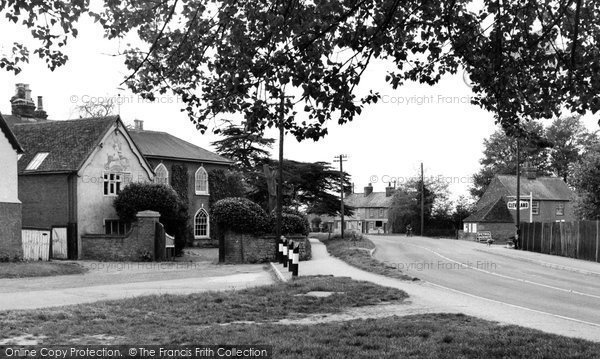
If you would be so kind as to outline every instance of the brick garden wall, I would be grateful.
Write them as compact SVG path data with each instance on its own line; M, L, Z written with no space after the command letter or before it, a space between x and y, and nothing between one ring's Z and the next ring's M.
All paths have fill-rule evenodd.
M119 236L99 234L90 234L82 235L81 239L82 247L82 259L89 259L105 261L135 261L160 260L164 258L164 250L155 250L156 243L164 245L165 241L164 236L164 230L158 220L159 217L150 214L155 212L145 211L138 214L138 221L132 225L131 231L126 236ZM157 239L157 233L163 237ZM139 215L146 213L146 215Z
M21 228L22 230L21 210L22 208L20 203L6 203L0 202L0 261L5 260L21 259L22 255Z
M257 236L246 234L241 234L233 232L226 232L223 239L225 244L220 248L226 252L222 256L225 263L261 263L265 262L276 261L276 238L273 236ZM311 248L310 243L306 237L302 236L287 236L288 239L292 239L295 243L299 243L300 260L309 260L311 257Z

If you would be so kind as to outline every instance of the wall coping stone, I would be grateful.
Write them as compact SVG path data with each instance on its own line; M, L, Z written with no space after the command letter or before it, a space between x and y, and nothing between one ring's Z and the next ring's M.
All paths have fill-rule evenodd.
M145 210L145 211L138 212L136 215L137 218L160 218L160 216L161 216L159 212L149 210Z

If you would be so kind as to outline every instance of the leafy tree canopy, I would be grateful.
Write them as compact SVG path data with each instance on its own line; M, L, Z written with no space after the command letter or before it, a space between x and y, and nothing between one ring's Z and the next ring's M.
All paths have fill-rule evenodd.
M132 72L125 82L135 92L152 99L155 93L173 92L183 97L190 118L203 133L209 121L231 113L241 113L252 132L259 133L280 123L278 99L285 93L294 97L284 100L285 128L301 140L307 138L316 140L327 134L326 123L332 119L343 125L360 114L364 105L376 102L380 94L371 91L360 97L355 90L369 64L376 59L394 64L385 79L394 89L408 81L436 84L443 75L465 68L473 82L474 103L493 113L506 130L520 132L519 121L558 116L563 108L580 113L600 110L600 49L597 45L600 35L600 25L596 17L600 10L600 3L580 0L551 0L540 2L511 0L478 2L472 1L361 0L275 1L256 0L186 1L106 1L104 11L94 16L106 30L107 38L123 37L134 30L149 49L127 49L125 62ZM298 121L293 120L300 111L305 113Z
M341 205L339 194L340 190L340 178L339 171L335 169L327 162L301 162L290 160L283 160L283 205L289 207L304 207L308 213L335 215L340 213ZM253 188L248 196L258 203L262 203L265 207L268 200L268 193L266 181L260 164L248 180ZM344 172L343 177L343 186L346 193L350 192L351 188L350 177L348 173ZM263 162L274 168L278 167L278 161L268 159ZM351 207L345 206L345 214L350 216L353 212Z
M275 141L274 139L266 138L260 135L246 131L243 127L231 125L220 132L223 138L212 143L218 153L234 161L237 166L244 171L252 170L262 160L269 157L269 151Z
M169 0L132 1L105 0L102 11L89 13L103 26L107 39L121 38L133 32L147 45L147 49L129 48L125 53L125 63L132 72L125 80L131 90L147 98L169 91L181 96L190 118L203 133L210 121L234 113L242 113L251 132L259 133L280 123L278 100L283 93L294 96L284 100L285 128L299 139L318 139L327 134L326 123L331 119L343 124L360 114L364 105L376 102L380 94L371 91L359 96L355 90L368 65L375 59L394 64L385 79L394 89L408 81L436 84L443 75L466 69L473 84L474 103L493 113L506 130L519 134L522 120L558 117L563 109L576 113L597 112L600 108L600 23L597 18L600 2L575 0L547 0L542 2L513 0L498 1L450 0L437 1L397 0L319 0L313 1L219 0L203 1ZM60 50L69 37L77 35L76 22L82 14L89 11L89 1L29 1L5 0L0 11L9 21L32 30L32 36L42 44L34 50L53 69L65 63L68 57ZM0 60L0 66L18 73L20 64L29 60L29 49L22 44L15 42L12 55Z
M588 131L581 121L580 116L574 115L555 119L546 129L541 123L534 121L524 124L523 129L524 136L519 139L522 163L526 162L536 169L538 175L551 175L560 177L569 182L572 166L579 161L582 157L598 140L597 134ZM516 175L516 139L507 135L504 130L499 129L488 138L484 140L484 149L483 156L480 162L482 166L478 173L473 176L473 185L469 192L476 198L480 198L495 175L502 174Z
M572 179L572 183L577 193L576 203L575 207L576 213L580 218L591 220L596 219L600 219L600 146L596 145L594 149L586 153L580 162L574 165Z

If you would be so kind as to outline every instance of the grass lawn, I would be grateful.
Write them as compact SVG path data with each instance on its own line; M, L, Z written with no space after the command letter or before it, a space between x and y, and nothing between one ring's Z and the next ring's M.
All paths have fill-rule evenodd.
M86 273L87 269L76 263L47 262L43 261L34 261L30 262L0 262L0 278L13 278L36 277L52 276L78 274Z
M250 345L273 345L275 358L588 358L597 357L600 352L600 344L548 334L515 326L506 326L458 314L432 314L374 319L361 319L316 324L288 325L273 323L280 318L301 318L313 313L336 313L348 308L389 302L398 303L406 299L406 294L398 290L343 278L323 277L304 277L293 282L234 292L206 293L184 296L162 295L43 310L3 312L0 316L0 338L10 338L28 334L39 337L44 336L40 344L99 344ZM310 291L341 292L325 298L297 296Z
M45 343L63 343L73 338L102 334L128 338L123 343L180 343L182 337L193 335L204 327L244 321L261 322L275 321L286 318L298 318L317 313L338 313L348 308L388 303L401 303L407 296L405 292L392 288L382 287L371 283L354 281L348 278L336 278L329 276L301 277L286 284L277 284L238 291L199 293L185 296L169 295L139 297L128 299L65 307L25 311L15 311L5 312L0 315L0 338L9 338L27 334L47 336ZM329 297L298 296L313 291L337 292Z
M355 267L378 274L405 280L415 280L416 278L404 274L396 268L387 265L373 258L368 251L375 248L374 243L364 236L355 241L348 238L344 239L332 236L328 239L328 233L311 233L308 237L320 239L325 245L329 254L342 260Z

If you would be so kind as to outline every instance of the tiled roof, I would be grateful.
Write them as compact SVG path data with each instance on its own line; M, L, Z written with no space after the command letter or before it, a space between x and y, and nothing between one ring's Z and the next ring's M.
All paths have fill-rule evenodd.
M130 135L144 156L149 157L155 157L181 159L198 162L213 162L227 164L231 164L232 161L207 150L185 141L168 133L163 132L140 130L129 130Z
M18 123L13 126L13 132L26 151L18 163L19 173L75 172L80 168L101 140L112 124L119 120L118 116L60 121L45 121L37 123ZM24 170L37 153L50 153L36 170Z
M38 118L31 118L23 117L16 115L2 115L11 128L14 124L29 123L50 122L51 120L44 119Z
M563 200L567 201L573 199L574 195L565 182L561 178L553 177L538 177L535 179L528 179L522 175L520 186L521 190L521 194L527 195L531 192L535 200ZM512 175L498 175L497 177L501 184L505 186L510 195L516 196L516 176Z
M0 132L3 132L6 137L10 143L17 153L23 153L23 149L15 136L8 123L6 122L4 117L0 114Z
M386 197L386 192L373 192L367 196L364 196L364 193L354 193L349 195L345 198L344 203L355 208L387 208L391 206L393 196Z
M489 203L474 213L470 216L463 220L463 222L484 222L505 223L509 223L513 222L513 218L508 209L505 201L500 197L494 202Z

